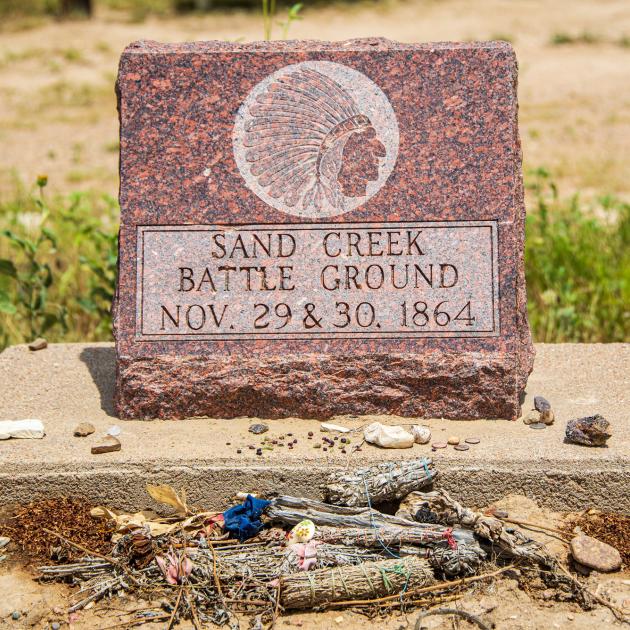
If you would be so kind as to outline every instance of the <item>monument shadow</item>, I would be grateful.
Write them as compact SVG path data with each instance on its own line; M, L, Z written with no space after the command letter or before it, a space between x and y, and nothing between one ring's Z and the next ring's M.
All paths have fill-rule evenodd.
M99 392L101 409L109 416L116 417L114 406L114 395L116 362L115 347L94 346L86 348L80 353L80 360L86 365L95 384Z

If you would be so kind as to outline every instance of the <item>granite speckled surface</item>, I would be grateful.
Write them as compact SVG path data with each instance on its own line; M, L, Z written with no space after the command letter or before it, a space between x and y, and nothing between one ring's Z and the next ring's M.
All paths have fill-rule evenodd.
M533 352L527 319L523 263L524 211L516 96L517 64L511 45L500 42L407 45L371 38L334 43L298 42L161 44L154 42L132 43L122 54L117 85L121 126L121 221L118 289L114 307L117 360L116 409L121 418L209 416L326 417L342 413L393 413L406 416L461 418L516 418L520 410L519 398L532 367ZM168 313L146 334L140 323L150 305L150 286L164 279L159 264L140 266L142 228L176 226L207 226L230 233L253 224L262 236L266 226L291 232L291 225L340 225L365 223L384 233L430 222L492 223L497 234L493 276L475 272L492 253L485 245L454 251L462 275L456 298L483 292L483 305L496 310L491 332L476 334L463 326L444 329L438 322L406 334L386 319L396 305L389 296L380 300L378 292L348 291L343 299L372 299L385 327L366 332L355 323L341 336L331 322L325 332L297 333L300 317L291 318L284 335L245 334L256 298L244 290L226 294L228 330L200 337L195 320L184 336L160 336L159 331L175 324L175 303L188 287L181 278L164 298ZM318 109L286 102L286 89L320 99ZM299 129L274 108L278 102L314 132L304 143ZM182 249L172 260L200 259L175 233L170 249ZM314 263L297 245L291 264L304 268ZM255 132L270 122L272 131L263 146ZM353 71L365 78L357 94L353 96ZM440 299L427 288L427 302ZM293 179L275 177L283 168ZM423 294L411 293L411 303Z

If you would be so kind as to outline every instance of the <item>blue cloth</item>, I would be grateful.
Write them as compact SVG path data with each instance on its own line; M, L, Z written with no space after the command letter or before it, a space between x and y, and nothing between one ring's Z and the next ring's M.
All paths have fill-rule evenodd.
M224 527L226 531L235 536L242 542L256 535L263 527L260 517L271 502L267 500L255 498L249 494L244 502L240 505L233 506L224 512Z

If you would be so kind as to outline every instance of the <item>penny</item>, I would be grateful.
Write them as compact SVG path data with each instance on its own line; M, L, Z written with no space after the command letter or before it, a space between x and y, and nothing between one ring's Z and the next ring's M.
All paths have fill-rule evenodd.
M443 449L447 447L447 443L443 442L436 442L432 443L432 448L435 449Z
M548 426L545 423L541 422L536 422L538 423L533 423L528 426L532 429L544 429Z
M481 439L474 437L470 438L466 438L465 441L468 444L479 444Z
M458 451L465 451L469 450L470 447L466 444L458 444L454 446L454 449Z

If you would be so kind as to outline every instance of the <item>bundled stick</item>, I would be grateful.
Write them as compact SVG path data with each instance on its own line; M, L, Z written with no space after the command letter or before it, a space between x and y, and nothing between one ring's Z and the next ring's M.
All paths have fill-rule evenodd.
M384 546L398 548L403 545L425 545L429 542L446 542L449 535L450 530L440 527L429 530L419 530L393 526L387 526L372 528L366 527L360 528L338 527L323 526L316 529L316 538L326 543L365 547L380 547Z
M327 603L380 597L395 594L434 583L434 576L427 561L416 557L405 558L363 563L357 566L345 566L332 569L324 569L288 576L281 579L280 588L281 603L285 609L301 609L325 606Z
M503 523L500 519L482 514L464 506L451 498L446 491L441 490L427 493L414 492L402 501L397 516L404 518L423 518L432 515L431 521L436 520L440 523L448 525L459 525L469 528L480 537L489 541L499 550L500 554L510 558L520 558L536 563L549 564L552 560L541 545L514 528Z
M437 475L437 471L433 467L433 461L427 457L416 460L383 463L370 467L353 470L333 471L322 488L325 500L329 503L342 506L364 506L399 499L414 491L419 490L429 485Z

